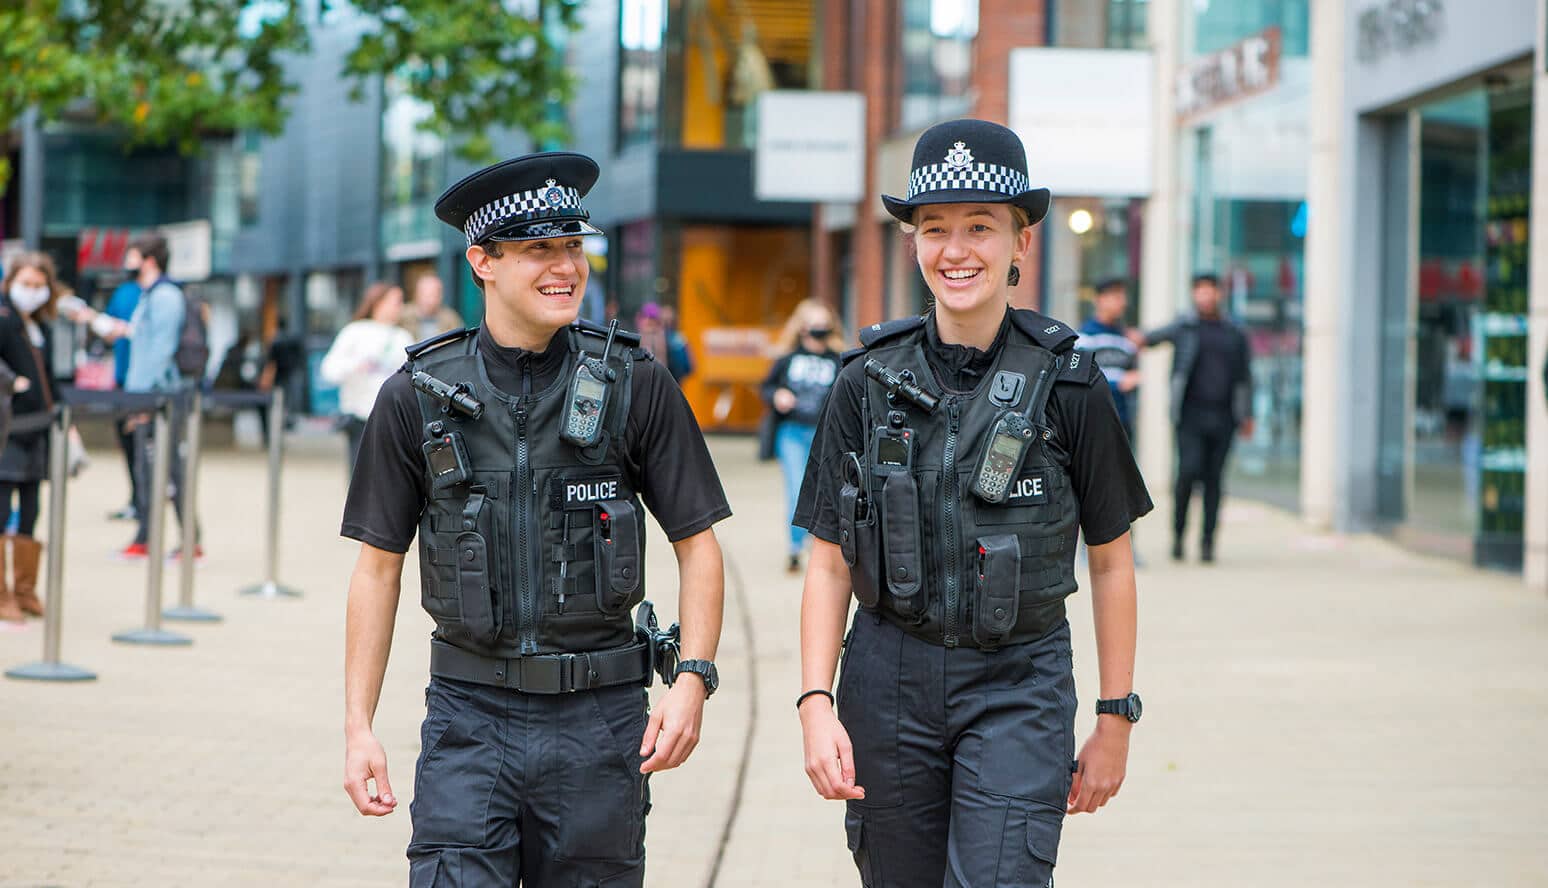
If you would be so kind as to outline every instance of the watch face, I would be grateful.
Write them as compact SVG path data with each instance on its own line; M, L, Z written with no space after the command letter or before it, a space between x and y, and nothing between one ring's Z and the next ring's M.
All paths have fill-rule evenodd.
M1141 716L1143 707L1140 697L1135 693L1130 693L1127 698L1129 709L1128 717L1131 722L1137 722Z

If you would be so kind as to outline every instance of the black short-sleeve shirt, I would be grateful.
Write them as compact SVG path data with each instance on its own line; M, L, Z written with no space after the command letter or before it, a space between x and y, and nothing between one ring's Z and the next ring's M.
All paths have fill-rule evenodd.
M697 421L675 380L665 368L651 359L635 361L624 446L625 470L670 541L675 542L702 531L732 514ZM414 539L428 493L422 443L422 423L417 398L406 373L395 373L382 387L365 427L344 511L341 535L388 551L405 553ZM511 395L545 390L569 364L568 337L561 330L542 353L500 346L481 327L477 344L494 386Z
M1047 409L1048 418L1060 439L1069 443L1070 460L1067 469L1079 505L1080 523L1088 545L1102 545L1118 538L1153 507L1103 375L1094 373L1089 384L1055 384ZM842 456L848 452L866 452L861 402L866 383L861 360L851 361L840 374L822 411L792 522L826 541L838 543L837 491L841 483ZM971 391L990 368L1008 330L1009 316L989 351L940 342L932 320L927 326L925 354L940 384L956 392Z

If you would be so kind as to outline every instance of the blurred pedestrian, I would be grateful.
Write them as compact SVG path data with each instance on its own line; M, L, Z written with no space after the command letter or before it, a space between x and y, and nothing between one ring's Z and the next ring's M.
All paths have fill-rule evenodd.
M43 253L27 252L14 257L0 287L0 360L16 373L12 388L13 421L0 456L0 505L16 516L16 533L9 538L14 582L6 583L3 547L0 547L0 620L21 620L24 614L42 616L45 608L35 593L42 544L33 536L40 509L40 487L49 470L49 428L56 395L51 377L52 338L50 329L60 288L52 259Z
M202 314L207 308L187 295L166 273L170 257L168 241L162 234L151 232L134 237L128 247L141 257L136 277L141 294L131 318L126 322L81 306L75 309L73 320L90 323L92 332L109 341L132 340L123 388L127 392L166 394L174 397L170 429L181 429L187 408L180 394L187 389L180 361L187 360L189 374L200 379L208 356ZM149 489L154 449L152 415L143 413L130 416L126 422L134 438L135 470L138 476L137 529L134 539L116 554L122 559L137 560L146 557L152 499L165 493ZM180 523L193 520L197 537L197 516L184 506L182 494L183 460L174 432L169 479L174 509ZM202 557L202 547L196 546L195 557Z
M786 484L788 514L792 519L822 406L841 366L840 353L845 345L835 317L829 306L815 299L807 299L798 304L787 321L776 343L781 356L776 359L760 390L763 400L772 410L774 425L773 444ZM787 572L799 572L807 531L791 524Z
M1134 437L1133 420L1133 397L1139 382L1139 373L1137 369L1138 347L1126 334L1125 313L1127 309L1127 280L1120 278L1110 278L1097 283L1093 314L1080 328L1077 348L1092 355L1108 382L1119 418L1131 443Z
M341 427L346 433L348 473L352 478L363 431L382 384L405 362L405 349L415 341L400 325L403 309L403 292L401 288L384 282L377 282L368 287L351 322L341 329L319 366L319 376L340 388Z
M132 318L141 294L137 276L141 258L137 250L126 249L123 263L126 279L117 286L110 298L104 313L110 317L126 322ZM114 422L119 444L125 460L126 471L130 481L130 502L108 516L114 520L137 520L136 504L140 499L139 480L134 468L135 460L133 436L125 417L117 417ZM112 343L115 385L121 390L125 387L133 339L124 337Z
M412 342L421 341L451 330L464 328L463 319L455 310L444 304L443 285L439 278L432 274L423 274L414 282L412 302L403 308L400 324L409 334Z
M680 383L692 373L694 364L689 346L684 338L670 321L672 317L667 309L654 302L645 302L635 315L636 326L644 346L665 365L674 379Z
M1074 330L1037 312L1008 308L1050 199L1049 189L1030 187L1024 148L1014 132L985 120L955 120L926 129L914 149L908 199L882 198L901 224L934 304L929 313L868 326L859 334L864 354L845 364L823 409L795 520L814 534L800 613L803 692L797 699L808 779L823 798L847 800L847 838L864 886L1050 886L1065 814L1096 811L1118 792L1126 772L1130 734L1142 711L1132 687L1136 631L1136 587L1128 529L1152 507L1101 374L1073 345ZM1074 540L1079 529L1087 535L1100 693L1092 736L1075 753L1076 703L1066 598L1077 590ZM859 604L846 639L851 594ZM842 652L838 694L829 691Z
M1176 433L1177 471L1175 483L1172 558L1181 561L1184 556L1184 538L1193 488L1202 484L1203 492L1200 561L1211 564L1215 561L1218 514L1223 495L1223 473L1235 434L1250 437L1253 429L1250 354L1246 334L1223 311L1218 277L1212 273L1199 273L1191 281L1194 311L1159 329L1146 332L1130 331L1135 344L1145 347L1172 342L1174 349L1170 382L1172 419Z

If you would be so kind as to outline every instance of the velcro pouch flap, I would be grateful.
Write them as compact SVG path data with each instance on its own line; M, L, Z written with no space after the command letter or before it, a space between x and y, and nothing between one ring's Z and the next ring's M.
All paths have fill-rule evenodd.
M638 588L640 581L640 559L639 522L634 504L624 500L607 500L596 504L597 526L599 532L595 533L598 582L598 606L604 612L615 613L622 609ZM601 531L602 515L607 515L609 530L606 536Z
M845 564L852 567L856 564L855 515L858 503L859 490L855 485L846 482L840 487L838 509L839 543Z
M1008 637L1017 620L1018 612L1021 551L1018 537L1014 533L978 537L978 565L975 578L975 590L973 630L975 640L980 646L991 647L998 646Z
M917 486L911 474L905 471L896 471L887 475L882 487L882 509L886 580L888 589L894 598L899 611L915 618L922 612L920 520Z

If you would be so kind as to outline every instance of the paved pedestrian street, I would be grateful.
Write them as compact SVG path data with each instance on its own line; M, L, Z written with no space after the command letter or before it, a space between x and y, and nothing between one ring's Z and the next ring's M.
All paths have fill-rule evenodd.
M1167 562L1166 503L1141 525L1139 686L1146 703L1122 793L1104 811L1067 820L1057 878L1059 886L1548 886L1548 602L1525 592L1518 579L1404 551L1379 538L1317 536L1284 512L1238 499L1226 505L1217 567ZM133 529L104 517L126 500L126 478L108 450L69 489L62 658L98 672L98 681L73 685L0 680L0 886L401 886L431 624L417 605L416 558L409 557L395 646L376 723L400 809L385 819L360 818L342 790L342 626L347 579L358 545L337 536L344 484L339 438L292 435L284 482L280 580L305 592L299 600L264 600L235 594L261 577L265 487L263 455L226 449L206 455L200 495L207 561L197 567L197 603L224 616L220 624L166 624L194 640L188 647L129 647L109 637L144 622L145 566L112 560ZM799 578L784 573L784 507L776 464L755 462L750 438L711 441L736 515L718 527L728 566L728 606L719 662L724 689L707 705L703 742L685 767L651 778L655 804L647 836L651 888L858 885L844 842L841 805L818 799L805 778L794 698L799 689ZM1071 601L1084 741L1097 685L1088 594ZM665 617L676 614L675 561L658 531L648 557L649 594ZM43 626L0 630L0 667L38 659ZM178 571L169 565L164 600L175 603Z

